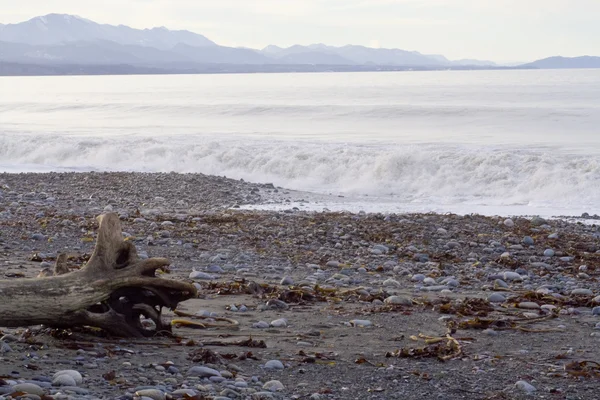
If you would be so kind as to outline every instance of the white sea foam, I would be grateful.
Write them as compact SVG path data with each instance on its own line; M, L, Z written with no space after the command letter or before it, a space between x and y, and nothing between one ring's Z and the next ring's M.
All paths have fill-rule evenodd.
M116 170L158 172L196 172L261 182L269 182L292 189L357 196L373 196L394 201L414 208L437 205L469 207L489 207L506 206L594 210L600 202L600 163L598 158L558 152L468 146L379 144L375 145L254 140L227 140L203 137L99 138L70 136L6 135L0 138L0 168L11 171L86 170Z

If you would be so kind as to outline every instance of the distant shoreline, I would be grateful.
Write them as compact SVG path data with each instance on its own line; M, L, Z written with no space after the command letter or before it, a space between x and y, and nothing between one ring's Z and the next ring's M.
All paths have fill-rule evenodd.
M470 71L493 70L516 70L537 69L539 68L517 66L513 67L485 66L454 66L450 67L430 66L390 66L368 65L359 66L353 65L320 65L304 64L298 65L254 64L202 64L191 66L187 68L171 68L167 66L138 66L125 64L115 65L38 64L28 64L4 62L0 62L0 76L76 76L133 75L181 75L204 74L239 74L262 73L293 73L356 72L392 72L415 71Z

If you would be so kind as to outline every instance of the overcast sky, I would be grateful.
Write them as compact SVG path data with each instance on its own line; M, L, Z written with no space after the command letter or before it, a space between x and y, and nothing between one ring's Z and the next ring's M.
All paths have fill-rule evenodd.
M497 61L528 61L552 55L576 56L581 55L600 55L600 0L50 0L0 0L0 23L14 23L50 13L65 13L78 15L102 23L123 24L139 28L165 26L171 29L188 29L202 34L222 45L261 48L269 44L288 46L295 44L325 43L331 45L359 44L374 47L399 48L430 54L443 54L452 59L469 58L487 59Z

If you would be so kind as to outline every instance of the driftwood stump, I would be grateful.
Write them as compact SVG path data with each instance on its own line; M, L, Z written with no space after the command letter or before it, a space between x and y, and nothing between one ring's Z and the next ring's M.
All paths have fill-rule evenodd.
M161 314L163 307L175 309L178 303L196 296L196 288L189 283L155 277L155 272L168 266L170 262L163 258L139 259L133 243L123 240L119 218L115 213L98 216L99 227L95 249L86 265L78 271L69 272L65 264L66 258L63 254L57 258L53 276L33 279L0 280L0 326L15 327L38 325L61 328L84 326L98 327L114 335L130 337L146 337L171 331L170 324L162 321ZM154 324L142 324L143 318L152 320Z

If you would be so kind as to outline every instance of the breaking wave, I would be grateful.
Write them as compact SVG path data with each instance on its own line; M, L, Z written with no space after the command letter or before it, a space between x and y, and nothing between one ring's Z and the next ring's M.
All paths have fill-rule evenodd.
M595 209L600 203L600 158L541 149L526 150L513 148L440 145L422 145L301 142L243 138L239 140L203 137L140 137L114 136L103 138L68 136L7 134L0 137L0 170L21 171L115 171L203 173L259 182L270 182L287 188L325 193L379 196L393 196L400 202L413 203L553 206Z

